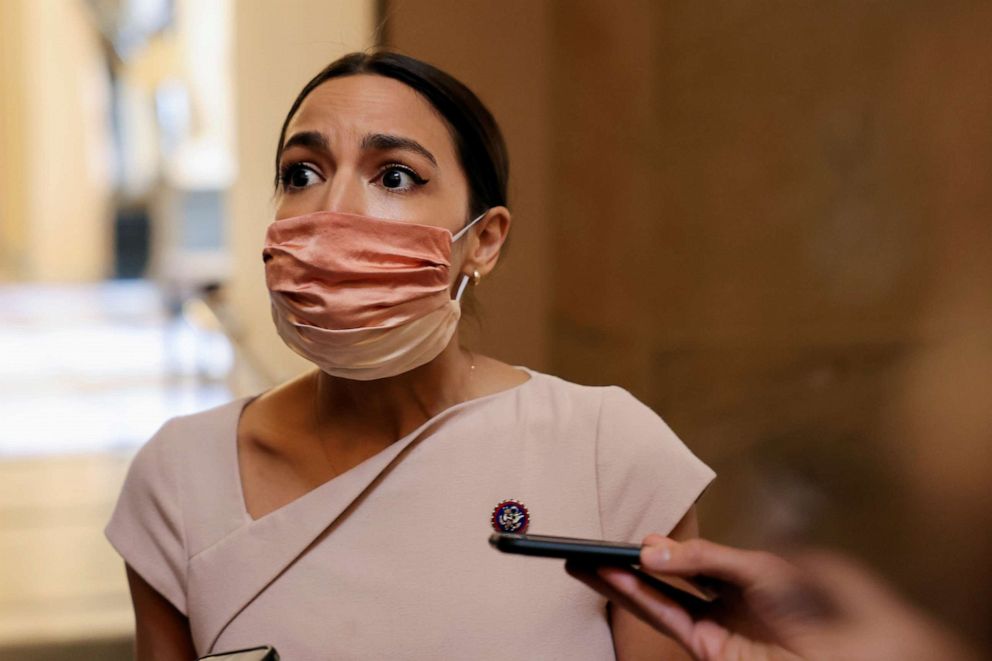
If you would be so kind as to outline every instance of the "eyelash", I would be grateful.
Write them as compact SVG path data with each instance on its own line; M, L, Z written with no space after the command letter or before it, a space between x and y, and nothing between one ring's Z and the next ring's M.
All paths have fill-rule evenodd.
M293 189L289 187L290 180L293 174L295 174L299 168L305 168L318 175L314 166L306 162L292 162L280 166L279 173L279 180L281 188L285 192L294 192L299 189Z
M375 179L379 180L387 172L394 169L402 171L410 176L416 186L422 186L429 182L429 180L422 177L414 170L408 166L398 163L390 163L381 168ZM387 188L386 190L390 192L402 192Z
M289 187L289 183L292 176L300 167L305 168L320 176L315 167L309 163L305 162L292 162L280 166L279 175L279 180L281 187L284 192L294 192L302 189L294 189ZM429 183L430 180L422 177L414 170L408 166L400 163L389 163L381 168L376 176L375 180L380 180L389 170L399 170L410 176L413 181L415 186L419 187ZM398 194L409 192L409 190L397 190L382 186L383 189L390 193Z

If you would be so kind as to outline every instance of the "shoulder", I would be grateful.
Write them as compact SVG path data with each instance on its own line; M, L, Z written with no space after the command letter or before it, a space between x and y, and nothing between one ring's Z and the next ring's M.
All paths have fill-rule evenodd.
M535 372L536 380L533 390L547 398L553 415L567 414L576 419L589 431L595 446L595 474L604 536L611 539L638 540L650 531L667 533L678 523L716 474L690 450L657 413L623 388L616 386L585 386Z
M231 480L217 479L229 474L238 417L248 398L244 398L195 414L171 418L139 450L132 461L105 533L108 539L124 559L142 578L181 612L185 613L186 561L196 549L202 547L207 534L217 530L226 530L237 517L235 490ZM188 521L186 514L192 512L197 521Z
M183 462L186 455L194 452L201 460L219 446L226 446L226 441L234 442L239 417L242 411L251 398L245 397L196 413L170 418L157 431L138 451L132 463L132 471L146 466L159 467Z
M698 459L683 441L656 412L625 389L615 386L600 389L600 403L597 427L597 453L600 467L607 470L611 469L631 474L649 472L655 475L664 474L670 480L692 476L707 482L715 475L703 462Z
M648 452L653 454L666 453L689 454L688 449L668 425L656 412L623 388L616 386L602 388L598 432L600 446L614 452L640 454Z
M625 389L619 386L581 385L555 376L528 370L532 377L524 392L529 410L539 417L546 418L553 427L569 431L573 440L583 439L595 445L597 453L608 464L640 463L646 458L662 462L667 458L697 461L685 445L659 415Z
M228 435L235 429L242 410L256 397L242 397L208 409L194 413L171 418L165 422L148 444L157 443L181 443L192 437L208 438L213 436Z
M525 383L529 397L544 401L556 407L557 412L573 409L586 415L598 415L599 409L605 397L613 390L623 390L614 386L605 386L587 385L571 382L557 376L527 368L523 368L531 377L530 381Z
M225 475L233 456L238 417L249 398L243 398L197 413L171 418L138 450L129 467L112 520L125 516L150 520L160 516L169 521L171 527L175 527L191 499L202 500L200 491L208 488L216 489L218 475Z
M674 434L664 421L651 409L622 387L611 385L584 385L568 381L559 377L527 369L532 378L529 395L551 404L551 411L559 415L566 412L583 417L595 426L598 436L606 436L611 439L631 437L631 440L656 438L660 436L677 440Z

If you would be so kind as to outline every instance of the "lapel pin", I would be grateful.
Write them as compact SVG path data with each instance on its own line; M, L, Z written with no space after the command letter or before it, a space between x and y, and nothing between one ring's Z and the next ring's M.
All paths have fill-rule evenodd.
M515 500L504 500L497 505L494 509L491 517L491 521L493 529L498 532L511 533L525 533L530 521L528 509L520 502Z

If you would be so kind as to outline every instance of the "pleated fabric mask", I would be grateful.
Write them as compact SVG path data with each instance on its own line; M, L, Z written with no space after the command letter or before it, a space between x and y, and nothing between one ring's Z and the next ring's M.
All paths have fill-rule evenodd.
M453 298L449 287L451 246L486 214L478 216L454 235L444 228L337 212L320 212L274 221L267 229L263 256L273 318L279 336L293 350L331 375L358 380L373 380L401 374L431 361L445 348L456 331L461 312L459 300L469 278L464 275Z

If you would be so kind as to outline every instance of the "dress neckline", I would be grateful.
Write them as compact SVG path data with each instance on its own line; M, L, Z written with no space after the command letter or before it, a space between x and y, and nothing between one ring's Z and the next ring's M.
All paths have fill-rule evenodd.
M528 379L506 389L457 403L435 414L409 433L391 443L383 449L354 466L275 509L257 518L253 518L248 510L244 493L244 485L240 467L238 440L241 418L248 405L267 391L244 397L234 402L236 411L234 419L231 460L233 464L233 477L239 513L245 525L253 525L281 513L290 508L298 507L315 497L341 478L349 474L394 448L417 436L440 419L468 408L487 403L513 393L521 392L541 374L524 366L513 366L529 375Z

